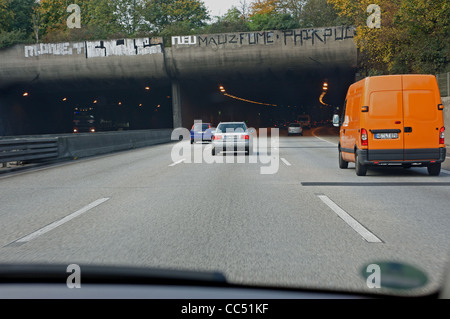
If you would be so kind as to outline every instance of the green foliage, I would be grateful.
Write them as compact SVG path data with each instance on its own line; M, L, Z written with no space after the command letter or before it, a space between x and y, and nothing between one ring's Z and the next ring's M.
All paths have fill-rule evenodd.
M176 24L175 29L179 29L182 25L184 33L190 33L192 30L206 26L206 22L210 19L207 9L202 1L196 0L148 0L145 7L145 12L144 16L149 25L151 31L154 31L158 33L168 33L170 29L173 29L173 24Z
M341 19L331 4L327 3L327 0L309 0L303 7L302 11L299 15L299 19L301 22L301 27L307 28L314 27L326 27L333 26L348 25L348 21L343 18Z
M428 73L434 74L448 71L450 58L450 43L448 39L450 34L449 24L450 16L450 5L449 1L431 0L380 0L376 3L381 7L381 29L369 29L366 25L367 14L365 8L374 1L368 0L327 0L334 5L340 16L345 18L350 24L355 25L357 30L356 43L361 53L360 66L368 75L375 70L384 74L413 73Z
M33 41L30 34L26 33L25 31L19 30L16 30L12 31L0 31L0 50L1 48L5 48L21 43L32 43Z
M250 29L255 31L274 30L282 30L299 28L299 22L294 19L291 15L287 14L274 14L265 13L261 14L256 14L251 17L249 23Z
M217 17L217 21L204 28L204 33L216 33L239 32L243 32L250 31L250 28L248 24L245 16L236 7L232 7L232 8L228 10L226 14L221 17Z
M12 20L14 16L14 13L10 10L9 9L9 0L0 0L0 31L5 31L9 29Z

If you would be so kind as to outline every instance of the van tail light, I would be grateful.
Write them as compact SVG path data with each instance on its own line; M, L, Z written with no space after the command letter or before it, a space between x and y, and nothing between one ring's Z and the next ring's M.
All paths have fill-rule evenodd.
M249 139L249 135L242 135L241 138L247 140Z
M367 130L363 128L361 130L361 145L364 146L368 146L368 137Z
M445 127L441 127L440 131L439 132L439 144L445 144L444 139L444 137Z
M218 140L222 139L222 136L220 136L214 135L213 138L213 140Z

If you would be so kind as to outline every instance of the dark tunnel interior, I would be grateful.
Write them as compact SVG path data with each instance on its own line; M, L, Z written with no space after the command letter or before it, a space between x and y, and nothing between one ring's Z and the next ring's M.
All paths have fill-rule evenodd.
M95 132L110 131L173 128L172 85L170 80L141 79L98 79L45 82L27 83L19 83L0 89L0 136L5 136L73 133L78 122L73 122L80 113L89 113L94 120ZM221 121L246 121L250 127L271 127L276 120L295 121L298 115L307 114L316 120L330 119L335 108L342 105L348 86L354 82L355 70L337 68L332 70L306 70L300 73L287 71L283 73L243 74L237 72L180 79L182 119L183 127L190 128L194 120L201 120L216 125ZM322 90L324 82L328 84L327 91ZM325 93L320 102L320 96Z

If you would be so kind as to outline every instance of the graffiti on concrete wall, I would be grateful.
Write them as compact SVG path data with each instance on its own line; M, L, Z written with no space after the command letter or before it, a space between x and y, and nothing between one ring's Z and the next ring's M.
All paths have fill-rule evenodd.
M78 55L83 55L87 58L105 57L112 56L131 56L146 55L162 53L162 37L149 37L149 38L96 41L88 41L73 43L44 43L33 45L25 46L25 58L47 55L57 56Z
M188 36L176 36L172 37L172 45L176 47L190 46L205 47L211 47L231 45L247 46L254 45L277 45L275 44L300 46L307 45L315 45L321 43L325 44L331 41L341 41L353 38L355 35L355 29L351 26L336 27L312 29L304 29L273 31L249 32L221 34Z

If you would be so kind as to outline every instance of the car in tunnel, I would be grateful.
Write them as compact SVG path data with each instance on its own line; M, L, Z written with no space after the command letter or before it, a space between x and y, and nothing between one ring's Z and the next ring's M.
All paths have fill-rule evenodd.
M211 123L209 123L195 122L190 131L190 140L191 144L192 144L197 141L202 141L200 142L206 141L211 142L212 140L212 136L214 128L212 127Z
M303 130L302 126L298 123L297 122L293 122L288 125L288 136L293 135L303 135Z
M212 154L213 156L220 153L222 151L245 151L246 155L252 154L252 140L251 135L245 122L221 122L217 127L213 136L212 145Z

